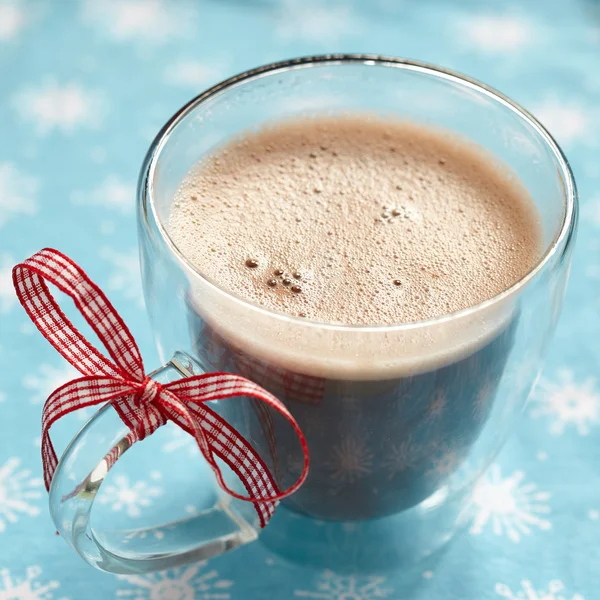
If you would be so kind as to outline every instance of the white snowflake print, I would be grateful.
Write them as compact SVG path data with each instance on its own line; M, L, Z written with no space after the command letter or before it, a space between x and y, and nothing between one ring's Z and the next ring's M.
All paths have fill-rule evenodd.
M575 142L594 144L594 139L593 135L595 118L588 110L575 101L560 101L554 98L549 98L531 111L537 118L561 144L569 144Z
M434 421L443 414L447 404L447 401L445 393L442 389L437 389L435 393L434 398L427 408L426 413L428 421Z
M116 592L116 597L130 600L228 600L230 596L228 590L233 585L232 581L221 579L217 571L213 569L205 571L206 561L186 567L145 575L121 575L117 578L131 585L134 589L121 589Z
M140 307L144 307L139 260L139 256L137 250L124 253L116 252L111 248L105 247L100 250L100 257L110 263L111 263L114 269L108 281L108 288L122 293L125 298L135 301Z
M47 582L43 582L38 579L43 570L38 566L29 566L25 572L25 577L20 577L12 576L8 569L0 569L0 600L52 600L54 597L54 591L60 587L59 582L54 580ZM68 600L63 597L57 600Z
M15 110L25 122L31 121L39 135L46 135L55 129L65 134L73 133L78 127L96 128L101 124L107 108L106 102L103 95L97 91L87 90L76 83L72 82L61 84L50 78L38 86L33 86L22 90L13 97L12 104Z
M71 194L70 199L73 204L78 205L90 205L103 207L117 211L123 214L128 214L133 212L135 204L136 190L135 183L122 180L119 176L109 175L94 189L87 191L76 191Z
M9 42L17 38L20 33L26 25L28 20L26 14L25 7L13 2L4 0L0 2L0 42Z
M6 401L6 394L4 392L0 391L0 404Z
M314 591L302 590L296 590L294 593L296 597L307 598L312 598L324 600L375 600L389 597L393 591L384 587L386 580L384 577L374 576L365 577L347 576L341 576L327 570L322 573L317 582Z
M117 512L124 511L130 517L139 517L142 513L142 509L146 508L152 505L153 499L162 495L162 489L143 481L138 481L134 483L130 483L129 478L124 475L120 474L115 476L112 482L107 482L103 487L98 499L101 504L107 504L111 506L111 509Z
M277 22L275 33L278 38L287 41L301 40L306 42L321 43L337 43L344 37L354 35L360 31L359 22L353 13L350 6L328 2L317 2L309 0L282 0L280 8L277 12Z
M588 511L588 518L593 521L599 521L600 519L600 511L593 509L592 509Z
M39 186L36 179L18 169L13 163L0 163L0 229L10 218L20 215L32 216L36 214L38 209L36 198Z
M344 483L353 483L371 472L373 456L364 440L356 437L350 437L335 445L331 449L332 456L325 466L330 470L332 478Z
M446 444L433 443L428 453L432 456L430 469L429 467L427 474L445 477L451 474L456 468L459 461L459 457L456 451Z
M600 227L600 195L587 201L583 206L581 211L582 215L585 219L586 224L589 222L598 227Z
M112 0L100 3L95 0L82 0L82 18L83 22L101 30L111 39L117 42L137 42L149 45L159 45L174 39L179 39L192 33L196 15L193 2L172 2L168 0Z
M390 444L388 451L385 458L382 463L383 468L388 472L388 478L391 479L396 475L415 468L422 453L420 448L408 437L407 439L398 444L394 443Z
M17 522L20 515L33 517L38 515L40 511L36 501L41 498L42 493L41 488L43 483L41 478L33 477L30 470L20 468L20 460L14 456L0 467L0 533L4 532L9 524Z
M207 87L221 79L224 69L223 65L210 65L203 62L190 60L181 60L167 67L164 72L164 82L177 86L194 88L195 89Z
M22 381L23 387L34 392L30 397L30 401L34 404L40 404L44 403L51 393L59 387L68 382L81 376L79 372L68 363L62 362L58 368L48 364L42 364L38 366L34 372L25 376Z
M569 427L574 426L580 436L585 436L589 434L591 426L600 424L600 394L596 389L596 380L590 376L580 384L574 381L572 371L564 369L557 372L556 382L551 382L543 378L541 379L531 403L530 416L535 419L547 417L550 419L550 434L560 435Z
M566 592L564 584L559 580L550 581L546 588L536 590L531 581L527 580L521 580L519 589L514 591L507 585L500 583L496 584L495 589L497 595L508 600L585 600L583 596L579 594L570 594Z
M487 53L501 53L516 52L531 44L535 37L535 33L528 22L515 16L507 15L480 15L461 20L459 27L462 37L469 45Z
M519 543L522 535L530 535L533 527L548 531L551 527L551 523L546 517L551 511L547 503L550 497L549 493L538 490L535 484L524 482L525 475L520 470L503 479L500 469L497 465L492 465L488 473L479 483L476 487L472 498L475 517L469 533L476 535L481 534L489 522L491 524L493 533L498 536L506 535L512 542Z
M12 269L15 263L14 259L11 255L5 254L0 254L0 314L9 312L12 307L16 304L17 299L12 282Z
M170 439L163 444L162 449L165 453L181 452L185 452L188 456L197 458L199 455L199 449L194 437L189 434L179 427L169 427L167 426L170 431Z

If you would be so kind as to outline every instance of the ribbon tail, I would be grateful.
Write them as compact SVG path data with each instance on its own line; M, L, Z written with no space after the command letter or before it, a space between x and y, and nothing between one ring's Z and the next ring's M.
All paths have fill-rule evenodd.
M162 406L167 409L169 418L196 439L202 453L208 461L221 488L231 496L241 500L252 502L259 518L261 527L265 526L274 512L278 502L276 499L281 493L271 473L259 454L243 436L217 413L203 404L188 401L184 403L177 399L177 404L160 402ZM220 459L235 475L246 491L246 496L232 489L227 483L216 458ZM211 457L205 456L207 451Z
M211 373L191 377L167 384L163 388L176 395L179 400L185 401L187 406L193 406L206 420L201 421L203 427L212 427L211 422L215 423L214 428L216 435L220 434L222 429L227 429L235 439L242 439L246 447L251 449L258 462L252 463L268 474L268 478L273 481L273 477L260 457L248 442L234 429L206 405L206 402L243 396L253 399L272 408L288 421L293 431L296 435L304 456L304 462L302 471L295 483L280 491L276 485L267 493L263 490L261 494L255 498L242 496L229 488L221 478L220 482L224 489L234 497L259 503L276 501L284 498L295 492L303 483L308 475L309 457L307 442L299 426L284 404L271 394L256 384L242 377L228 373Z

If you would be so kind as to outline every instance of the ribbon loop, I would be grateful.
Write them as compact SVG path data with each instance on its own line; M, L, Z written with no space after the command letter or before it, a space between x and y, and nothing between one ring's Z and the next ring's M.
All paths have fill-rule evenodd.
M48 433L51 426L66 414L85 407L110 402L130 432L128 438L131 443L144 439L170 420L194 437L202 454L212 468L221 487L233 497L252 502L259 517L261 526L265 526L275 509L277 501L296 491L308 474L309 457L306 441L297 423L284 405L275 397L255 383L236 375L225 373L212 373L184 378L174 382L162 384L145 375L142 358L133 336L114 307L97 285L92 282L82 269L62 253L46 248L13 268L13 282L18 299L39 331L68 362L84 375L60 387L50 395L44 406L42 420L42 457L45 485L48 490L59 461ZM281 490L259 455L249 442L205 403L209 401L228 399L237 396L246 396L266 404L281 414L290 424L298 437L304 456L304 468L298 480L287 489ZM108 353L108 357L96 349L77 329L60 308L49 290L47 282L52 283L72 299L76 307L99 338ZM248 495L239 494L227 485L216 458L222 461L238 476ZM119 455L114 448L108 453L106 461L110 468Z

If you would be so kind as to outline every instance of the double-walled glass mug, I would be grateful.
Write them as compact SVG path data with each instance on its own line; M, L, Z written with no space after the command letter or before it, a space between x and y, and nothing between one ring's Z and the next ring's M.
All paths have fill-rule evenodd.
M168 122L151 146L141 172L138 191L139 236L145 298L157 346L166 365L153 375L161 382L194 372L230 371L257 382L285 403L306 435L310 456L310 473L299 491L282 501L269 525L262 531L253 506L222 493L207 469L203 498L188 498L194 513L168 523L169 536L154 535L159 529L115 530L106 520L90 521L92 503L113 475L102 466L102 457L116 444L126 445L127 429L110 406L98 412L79 433L62 457L51 490L51 510L58 530L87 561L102 569L121 573L150 571L217 554L258 539L284 556L332 567L339 556L359 567L369 562L409 564L435 551L469 520L469 500L475 484L499 450L533 386L560 309L568 276L577 216L576 188L566 159L547 131L528 113L498 92L461 75L417 62L373 56L346 55L305 58L264 66L224 81L192 100ZM541 258L523 278L497 296L467 309L427 321L383 326L350 326L316 322L265 309L224 290L196 269L170 239L167 223L177 185L194 164L233 136L269 121L301 114L335 114L353 111L388 115L453 130L496 155L525 184L539 211L543 240ZM283 489L297 479L302 466L300 446L284 421L244 397L212 406L252 443ZM73 484L89 477L93 480L81 493L72 495ZM195 463L203 460L199 454L175 459ZM245 256L245 239L239 239L240 256Z

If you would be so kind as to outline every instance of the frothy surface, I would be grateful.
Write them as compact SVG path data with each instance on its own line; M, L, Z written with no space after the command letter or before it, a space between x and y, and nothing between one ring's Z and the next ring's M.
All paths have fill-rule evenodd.
M282 121L233 141L190 171L177 192L167 228L175 244L205 277L236 295L268 308L320 321L371 325L411 322L447 314L478 303L506 289L527 273L540 256L541 236L537 212L522 185L481 148L437 130L406 122L360 116L343 116Z

